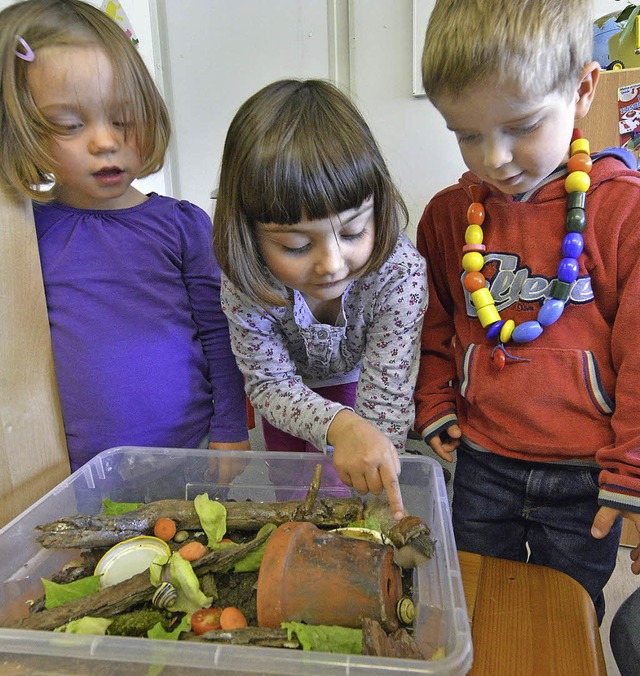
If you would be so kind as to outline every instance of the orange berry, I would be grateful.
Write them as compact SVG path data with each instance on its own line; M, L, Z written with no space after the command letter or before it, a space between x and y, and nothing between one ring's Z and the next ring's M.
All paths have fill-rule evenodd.
M193 541L182 546L178 551L178 552L182 558L188 561L195 561L201 558L207 551L207 547L198 541Z
M167 517L161 517L155 522L154 529L154 535L159 538L167 542L172 539L175 534L176 534L177 528L175 521Z
M225 608L220 615L220 625L223 630L229 630L233 629L244 628L248 626L247 620L242 612L236 607L231 606Z

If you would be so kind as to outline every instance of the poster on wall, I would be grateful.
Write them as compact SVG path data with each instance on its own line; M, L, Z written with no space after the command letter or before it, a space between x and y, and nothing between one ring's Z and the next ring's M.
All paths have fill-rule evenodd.
M635 151L640 150L640 83L620 87L618 90L618 125L620 140L619 145L631 151Z

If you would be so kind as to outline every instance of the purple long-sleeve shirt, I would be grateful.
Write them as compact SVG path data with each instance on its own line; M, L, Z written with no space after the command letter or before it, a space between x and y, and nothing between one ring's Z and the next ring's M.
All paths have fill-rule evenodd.
M222 443L247 439L244 385L231 350L227 322L220 305L220 270L212 250L212 224L206 213L192 204L152 193L142 205L120 210L82 210L58 204L33 205L50 323L56 373L71 465L74 470L104 449L121 445L197 447L205 437Z

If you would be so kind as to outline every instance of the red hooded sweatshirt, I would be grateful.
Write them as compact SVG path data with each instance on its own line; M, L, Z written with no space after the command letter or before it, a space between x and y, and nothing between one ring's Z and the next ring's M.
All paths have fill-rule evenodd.
M484 273L502 320L514 319L516 325L536 319L562 257L567 198L564 188L565 166L528 194L511 197L465 173L457 184L438 193L427 206L418 227L417 246L428 262L430 300L423 327L421 360L416 392L416 429L427 440L457 422L470 445L504 456L533 462L594 463L601 465L599 503L640 513L640 273L640 176L629 152L611 149L595 156L586 201L587 222L579 273L561 317L532 342L506 344L507 353L524 361L508 359L504 368L497 371L490 356L497 343L488 339L462 283L463 271L461 264L469 204L481 194L486 215L483 227L486 248Z

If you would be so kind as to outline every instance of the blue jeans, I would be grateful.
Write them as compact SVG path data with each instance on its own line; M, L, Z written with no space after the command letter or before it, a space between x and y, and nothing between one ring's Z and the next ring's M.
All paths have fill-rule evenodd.
M610 631L610 645L618 667L622 676L637 676L640 670L640 587L622 603L612 621Z
M594 516L598 510L598 468L526 462L473 450L461 444L458 449L453 491L452 516L456 546L461 550L506 559L529 562L554 568L567 574L579 582L591 596L600 624L604 615L603 587L609 579L615 566L622 524L621 518L617 519L609 534L602 541L592 537L590 531Z

